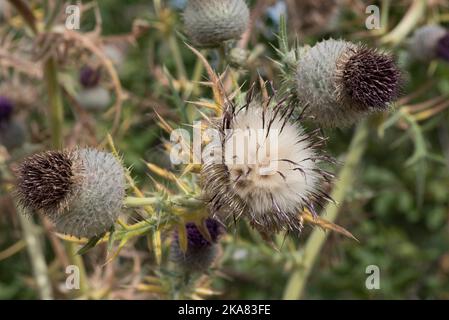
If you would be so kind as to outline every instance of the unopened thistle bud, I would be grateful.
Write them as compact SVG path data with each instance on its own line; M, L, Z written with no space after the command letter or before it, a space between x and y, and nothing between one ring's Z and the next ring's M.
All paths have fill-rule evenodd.
M179 241L179 234L175 231L173 238L171 248L171 260L182 268L187 271L198 271L200 272L205 270L211 266L215 259L217 254L217 243L219 236L223 233L223 229L217 220L216 220L210 218L206 220L205 224L210 236L211 242L205 239L194 223L187 223L185 226L187 234L187 252L182 251Z
M8 98L4 96L0 96L0 144L7 148L9 150L22 146L25 140L25 131L22 125L11 117L14 109L13 102Z
M419 61L428 62L434 59L440 58L449 62L449 31L443 27L438 25L426 25L416 30L409 42L409 50L413 58Z
M239 39L247 28L249 21L249 10L244 0L188 0L184 13L184 23L186 32L194 44L201 47L214 47L218 46L223 42L228 40Z
M110 230L120 213L125 195L125 176L123 167L120 163L112 154L92 149L77 149L69 151L50 151L30 156L19 165L17 172L17 187L16 194L20 205L29 210L34 211L40 210L54 222L58 232L75 236L89 238L101 235Z
M81 86L81 89L77 97L77 100L80 105L87 110L92 111L102 111L110 105L111 101L111 97L109 91L100 85L101 74L101 70L92 68L87 66L81 69L79 77L79 82Z
M296 233L303 228L298 214L306 208L315 213L315 206L321 206L325 200L330 200L323 189L323 180L329 181L331 174L320 169L317 164L322 160L329 160L320 154L318 148L323 142L313 137L317 131L309 135L291 119L294 108L291 104L279 103L275 106L263 106L263 103L252 101L242 108L233 108L225 113L220 123L220 138L207 144L203 157L204 164L201 172L203 192L210 205L210 209L216 217L234 221L242 216L248 219L251 225L265 237L281 231L291 231Z
M297 94L300 102L304 108L304 114L319 125L332 127L350 125L369 113L385 111L395 99L399 93L401 74L392 56L367 47L363 45L357 45L346 41L329 39L318 43L299 57L297 73Z

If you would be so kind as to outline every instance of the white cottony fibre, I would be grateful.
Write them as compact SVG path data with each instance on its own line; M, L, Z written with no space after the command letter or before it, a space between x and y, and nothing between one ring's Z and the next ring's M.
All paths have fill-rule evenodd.
M302 129L281 116L282 110L277 113L271 108L264 111L262 107L253 104L248 107L236 113L232 123L232 130L228 134L224 145L225 153L225 162L230 174L230 180L237 194L243 199L254 218L260 215L271 214L274 210L280 214L289 213L296 213L304 206L311 193L315 192L319 177L315 171L317 167L314 161L315 155L309 144L310 144Z

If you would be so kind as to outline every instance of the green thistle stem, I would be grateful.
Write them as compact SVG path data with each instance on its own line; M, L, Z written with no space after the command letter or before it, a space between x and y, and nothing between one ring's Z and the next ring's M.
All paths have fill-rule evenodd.
M302 259L297 269L291 276L285 289L283 299L289 300L302 299L305 287L309 276L314 266L322 247L326 240L328 233L316 228L308 239L303 251ZM332 192L332 197L338 204L342 204L354 181L354 172L363 156L368 138L368 126L366 121L359 124L352 140L346 157L345 164L340 172L338 180ZM325 209L326 215L326 219L330 222L334 222L337 218L340 207L330 203Z
M61 92L59 87L56 64L53 58L50 58L45 64L44 69L45 81L46 81L49 100L50 123L52 135L52 144L53 148L60 149L63 147L63 120L64 114Z

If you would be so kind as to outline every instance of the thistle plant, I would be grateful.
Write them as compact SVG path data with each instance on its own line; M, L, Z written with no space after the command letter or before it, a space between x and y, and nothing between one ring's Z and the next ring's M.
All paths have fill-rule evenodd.
M382 219L394 223L380 208L397 203L419 216L418 205L429 206L429 192L418 185L416 209L409 198L380 202L391 189L408 189L412 182L385 185L384 181L403 174L424 184L427 162L444 163L443 157L432 154L438 143L447 139L443 113L449 106L443 85L426 90L413 81L412 89L405 87L397 59L408 52L420 62L448 58L448 32L443 23L418 27L426 18L419 0L413 1L406 16L392 29L365 31L360 14L354 20L346 19L358 8L346 8L341 1L330 1L328 10L322 1L288 1L290 21L280 18L280 29L275 38L262 21L270 1L227 0L189 0L179 13L166 2L155 0L144 16L127 22L133 30L107 37L101 19L114 22L102 3L79 6L83 14L92 9L94 31L66 29L63 2L37 2L36 7L12 0L15 18L6 24L7 33L0 42L5 65L19 73L18 79L27 78L36 89L36 105L20 110L7 97L0 96L0 141L8 150L0 148L1 190L15 202L30 258L40 297L50 297L48 288L59 288L65 280L61 267L78 265L81 277L80 292L61 291L56 293L67 298L110 299L205 299L217 294L227 299L244 296L239 290L229 290L229 283L261 287L260 292L273 292L267 297L301 298L306 292L309 275L315 274L313 286L335 269L328 266L336 251L344 253L339 261L359 261L372 236L376 246L391 244L378 238L390 232L372 225ZM11 154L7 143L13 141L3 131L19 112L32 130L28 145ZM390 6L390 1L383 1L382 22L388 22L388 14L404 15L403 9ZM445 73L443 64L433 61L426 72L431 87L433 76ZM381 171L387 145L395 173ZM284 288L267 288L264 280L272 278L286 283ZM313 35L333 32L337 18L342 31L324 40ZM440 208L446 208L445 191L439 191ZM42 224L42 235L33 234L34 224ZM438 131L438 139L426 140L429 131ZM118 47L129 54L126 58L110 49ZM123 15L125 20L137 10L132 8ZM331 233L332 249L324 244ZM402 90L417 90L401 98ZM359 274L359 270L345 269L349 275ZM412 157L405 159L401 156L413 149ZM42 248L50 248L54 254L43 254ZM377 185L369 185L375 179L383 180ZM32 57L28 56L31 41L33 45ZM42 237L45 246L35 241ZM377 138L374 149L369 143ZM85 111L102 111L101 115Z

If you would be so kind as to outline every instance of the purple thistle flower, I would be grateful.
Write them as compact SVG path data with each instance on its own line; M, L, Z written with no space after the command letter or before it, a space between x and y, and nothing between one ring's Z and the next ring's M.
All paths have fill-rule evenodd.
M11 101L11 100L4 96L0 96L0 122L5 122L9 121L13 110L13 104Z
M448 32L441 38L440 38L437 44L437 56L444 60L448 61L449 63L449 32Z
M216 247L215 245L219 237L222 233L223 229L217 220L216 220L210 218L206 220L206 226L211 237L212 243L205 239L194 223L187 223L186 226L188 245L187 250L184 254L180 246L178 232L175 232L172 243L171 254L171 260L173 261L187 271L203 271L209 267L214 261L216 254Z
M86 88L91 88L95 87L99 84L100 78L100 70L98 69L94 69L88 66L85 66L81 69L79 77L79 81L82 86Z

